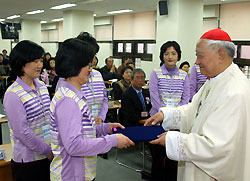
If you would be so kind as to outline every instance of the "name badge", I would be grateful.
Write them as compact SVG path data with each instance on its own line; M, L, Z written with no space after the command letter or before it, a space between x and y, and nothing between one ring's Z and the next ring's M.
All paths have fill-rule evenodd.
M91 106L92 115L95 117L98 117L98 105L95 105Z
M167 101L167 107L174 107L174 100L172 99L167 99L166 103Z
M50 126L48 125L46 125L42 127L43 134L44 140L49 140L50 138Z
M148 112L147 111L143 111L142 113L141 111L141 117L148 117Z

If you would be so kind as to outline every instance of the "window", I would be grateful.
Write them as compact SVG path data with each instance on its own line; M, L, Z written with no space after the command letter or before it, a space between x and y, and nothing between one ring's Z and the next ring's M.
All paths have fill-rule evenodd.
M250 81L250 41L233 41L234 45L235 43L236 49L234 59L234 61L235 63L239 63L243 65L244 67L243 72L247 77Z

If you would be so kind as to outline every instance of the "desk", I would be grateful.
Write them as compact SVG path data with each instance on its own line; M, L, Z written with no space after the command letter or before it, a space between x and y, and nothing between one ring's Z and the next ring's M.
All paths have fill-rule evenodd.
M0 76L0 80L1 79L5 81L5 88L7 88L7 80L9 76Z
M12 147L11 143L7 144L4 144L0 145L0 150L4 150L5 152L5 157L7 157L3 160L0 160L0 167L6 166L6 165L10 164L10 162L12 158Z
M118 109L122 108L121 107L121 104L117 99L111 106L109 101L109 105L108 110L105 122L118 122Z
M115 103L113 105L108 107L108 110L120 109L121 107L121 103L117 100L113 102Z
M9 181L13 180L12 175L11 169L10 164L11 166L12 152L12 148L11 144L3 144L5 145L0 145L0 150L4 150L5 152L5 158L4 160L0 160L0 180L4 180Z
M140 120L139 123L143 125L145 124L143 123L145 123L147 119L143 119L145 120Z
M107 91L112 91L114 89L112 88L106 88Z
M7 119L3 117L3 118L0 119L0 145L2 145L3 142L2 137L2 126L1 125L4 123L8 123L8 120Z

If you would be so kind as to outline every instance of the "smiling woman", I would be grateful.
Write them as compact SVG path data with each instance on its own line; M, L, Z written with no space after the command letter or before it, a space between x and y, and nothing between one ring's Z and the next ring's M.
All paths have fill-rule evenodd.
M163 64L162 66L152 71L149 82L150 94L151 101L152 107L150 111L150 115L152 116L157 113L160 107L176 107L188 103L190 94L189 82L187 73L176 66L176 62L181 59L181 51L180 46L177 42L173 41L168 41L161 46L160 53L160 59ZM176 180L177 174L177 162L168 159L164 154L165 148L156 146L151 148L153 149L152 156L152 176L154 180L163 180L166 173L164 172L168 172L168 180ZM161 161L165 159L165 162Z
M89 105L84 94L81 90L81 86L87 82L92 69L90 62L94 59L95 51L89 43L82 41L76 38L72 38L64 41L61 45L56 55L56 71L59 76L66 79L62 80L52 100L50 108L51 116L51 134L52 150L55 157L51 164L51 180L71 180L73 181L94 180L96 176L96 168L97 154L108 152L113 147L117 146L119 148L127 147L134 144L131 140L122 134L106 135L111 132L112 128L118 127L125 128L118 123L104 123L96 125L93 115L93 111L90 110Z
M42 58L44 51L42 47L30 41L25 40L18 43L10 53L10 66L17 76L16 80L7 90L4 97L4 108L8 117L11 141L13 144L13 159L11 162L11 166L13 175L16 180L22 180L33 181L31 180L45 181L50 180L49 175L49 169L50 161L53 157L50 146L49 125L49 112L50 98L46 86L37 79L40 75L43 64Z

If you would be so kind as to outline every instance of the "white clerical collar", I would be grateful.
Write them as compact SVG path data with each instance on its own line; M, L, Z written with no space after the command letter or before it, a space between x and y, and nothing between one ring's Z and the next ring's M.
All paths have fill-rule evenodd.
M224 72L225 72L232 67L233 63L222 72L216 76L212 78L210 78L210 81L214 81L218 79L220 76L221 78L221 74L222 76Z

